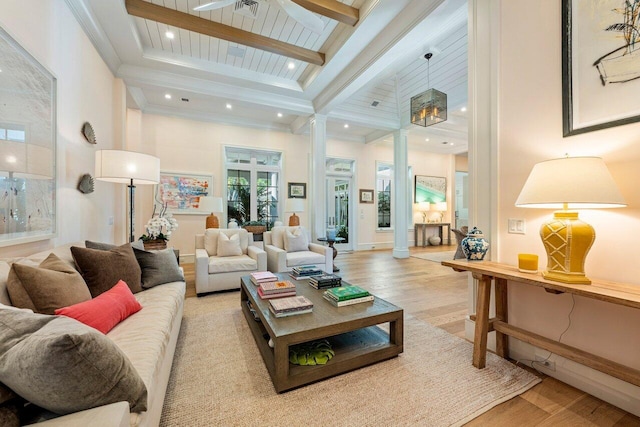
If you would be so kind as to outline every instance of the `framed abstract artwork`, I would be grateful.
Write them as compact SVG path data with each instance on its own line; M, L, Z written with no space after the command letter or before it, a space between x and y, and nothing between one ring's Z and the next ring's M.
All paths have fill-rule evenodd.
M563 133L565 137L640 121L640 101L637 95L640 91L640 0L602 0L596 1L562 0L562 55Z
M0 86L0 178L0 247L53 238L56 234L56 82L55 77L0 27L0 56L2 60Z
M438 177L417 175L415 176L414 197L414 203L426 202L433 203L443 202L446 201L446 177Z
M159 183L156 187L155 198L156 211L159 211L163 204L166 205L167 211L176 214L193 214L208 215L211 213L202 211L199 208L200 197L211 195L213 180L211 175L174 172L162 172L161 170Z

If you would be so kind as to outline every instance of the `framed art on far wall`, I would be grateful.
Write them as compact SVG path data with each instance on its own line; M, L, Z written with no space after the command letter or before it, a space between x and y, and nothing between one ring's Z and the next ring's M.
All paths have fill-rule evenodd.
M155 197L156 212L160 209L162 204L166 204L168 212L175 214L196 214L209 215L211 212L204 212L199 209L199 205L200 197L211 195L213 180L211 175L174 172L160 172L160 183L156 186Z
M570 136L640 121L640 101L637 95L640 91L640 16L638 12L638 2L621 0L602 0L595 2L589 2L577 0L562 0L562 88L563 136Z
M288 184L288 198L299 198L306 199L306 183L295 183L291 182L289 183Z
M374 203L374 190L364 189L360 189L359 192L359 202L362 203Z
M433 203L443 202L446 201L446 177L438 177L417 175L415 176L414 199L414 203L426 202Z

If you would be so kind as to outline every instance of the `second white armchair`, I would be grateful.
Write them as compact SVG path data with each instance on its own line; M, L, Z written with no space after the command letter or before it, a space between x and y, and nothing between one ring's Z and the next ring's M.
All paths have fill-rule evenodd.
M301 226L277 226L264 233L264 249L267 254L267 270L274 272L279 272L290 271L293 267L305 265L314 265L326 272L333 272L333 252L331 248L318 244L310 242L310 238L308 230Z

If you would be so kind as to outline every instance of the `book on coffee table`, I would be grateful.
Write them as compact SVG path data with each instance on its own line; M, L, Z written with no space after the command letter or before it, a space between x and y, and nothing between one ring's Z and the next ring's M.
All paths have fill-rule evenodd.
M365 297L370 295L369 292L358 286L353 285L351 286L339 287L331 288L325 291L325 295L337 301L343 301L351 299Z
M283 298L273 299L269 300L269 309L278 317L283 317L287 315L309 313L313 308L313 303L303 295L299 295Z
M260 298L263 299L283 298L286 297L296 296L296 290L294 289L286 292L272 293L268 293L266 294L259 288L257 292Z
M293 283L287 280L279 280L274 282L266 282L260 283L259 288L263 294L271 294L287 292L295 291L296 287Z
M250 274L250 280L254 285L258 286L262 283L272 282L276 282L280 279L273 273L269 271L263 271L261 272L254 272Z
M374 296L370 295L362 297L349 299L341 301L337 301L329 296L324 292L323 297L333 305L337 307L341 307L346 306L362 303L374 301Z

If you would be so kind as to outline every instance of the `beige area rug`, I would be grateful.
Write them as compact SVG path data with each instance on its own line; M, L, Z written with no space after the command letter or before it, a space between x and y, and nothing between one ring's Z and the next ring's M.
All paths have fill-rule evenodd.
M537 377L492 354L488 354L487 368L479 371L471 366L472 345L431 325L405 315L404 352L399 357L281 394L276 393L253 338L239 307L239 292L186 299L185 313L161 420L161 426L342 426L454 426L463 424L493 407L525 391L540 381Z
M420 253L412 254L411 257L437 262L453 260L454 255L456 251L446 251L444 252L434 252Z

